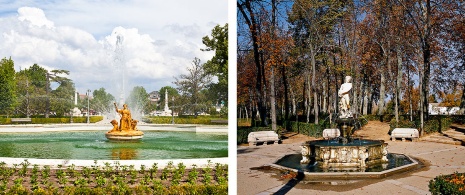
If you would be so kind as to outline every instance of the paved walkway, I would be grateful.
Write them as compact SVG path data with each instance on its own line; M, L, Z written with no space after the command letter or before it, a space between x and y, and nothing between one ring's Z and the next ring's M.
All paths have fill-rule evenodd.
M247 146L238 146L237 193L240 194L258 194L262 195L269 194L379 194L430 194L428 186L429 181L438 175L449 174L456 172L465 172L465 147L461 145L440 143L436 142L422 140L417 142L405 141L406 142L396 141L397 142L387 141L390 153L403 153L419 160L422 162L418 169L407 173L402 173L389 177L381 179L360 180L356 181L308 182L283 178L279 171L263 170L262 166L272 163L286 154L299 153L301 142L273 145ZM451 137L443 136L445 140Z

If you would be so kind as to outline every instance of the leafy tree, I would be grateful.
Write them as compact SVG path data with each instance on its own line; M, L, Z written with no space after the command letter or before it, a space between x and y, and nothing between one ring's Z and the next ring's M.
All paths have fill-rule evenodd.
M57 116L61 117L70 112L70 111L73 107L74 102L73 101L74 97L75 89L74 83L70 80L66 79L67 80L63 80L60 84L59 87L51 92L51 108Z
M175 97L175 99L178 99L179 94L177 90L174 88L170 86L163 86L159 91L160 99L159 101L157 110L161 110L164 109L165 101L165 96L166 90L168 93L168 98L169 105L172 100L172 97Z
M13 110L13 108L16 102L16 84L15 77L14 62L11 58L7 59L5 58L0 61L0 112L7 113L8 113Z
M91 106L94 110L98 112L105 113L111 112L114 108L113 103L116 101L113 95L110 94L105 91L105 88L99 88L101 89L94 90L93 93L93 99L91 100L90 101Z
M174 84L176 84L178 90L181 94L187 101L185 103L188 110L192 113L197 114L202 103L204 104L205 97L201 95L201 90L205 89L211 82L211 76L205 72L204 65L200 63L200 59L195 58L192 63L192 67L188 68L187 69L189 73L184 75L184 74L176 78Z
M149 96L145 89L141 86L137 86L133 88L127 101L128 105L133 108L142 112L146 113L151 112L147 109L151 107L150 106Z
M228 94L228 24L225 24L222 28L219 24L212 29L211 37L207 36L203 37L202 40L203 44L208 47L206 49L202 49L202 51L215 51L215 54L212 59L208 61L204 64L205 72L212 75L218 77L218 83L213 83L208 86L210 96L213 101L224 102L227 106Z

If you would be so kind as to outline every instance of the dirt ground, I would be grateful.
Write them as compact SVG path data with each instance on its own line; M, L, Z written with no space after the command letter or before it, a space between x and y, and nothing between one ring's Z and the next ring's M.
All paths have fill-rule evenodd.
M382 122L378 121L369 121L367 125L366 125L361 129L354 132L354 136L363 137L364 139L368 139L379 140L389 141L390 137L388 133L389 129L389 124L387 123ZM282 139L282 144L298 143L302 143L302 142L311 140L315 140L316 138L300 134L293 132L287 132L289 133L284 133L281 139Z

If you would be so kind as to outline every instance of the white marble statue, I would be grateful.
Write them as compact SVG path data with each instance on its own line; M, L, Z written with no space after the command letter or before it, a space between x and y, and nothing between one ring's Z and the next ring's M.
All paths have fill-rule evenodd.
M350 112L350 104L349 93L352 88L351 77L352 76L346 76L345 79L345 83L342 84L338 92L338 96L341 98L340 101L340 118L346 118L350 117L351 113Z

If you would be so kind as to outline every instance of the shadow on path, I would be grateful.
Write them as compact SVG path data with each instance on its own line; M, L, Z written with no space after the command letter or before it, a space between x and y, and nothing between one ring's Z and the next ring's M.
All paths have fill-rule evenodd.
M274 195L282 195L286 194L293 188L301 181L303 180L304 176L304 175L303 171L299 170L296 177L290 180L276 192L275 191Z

